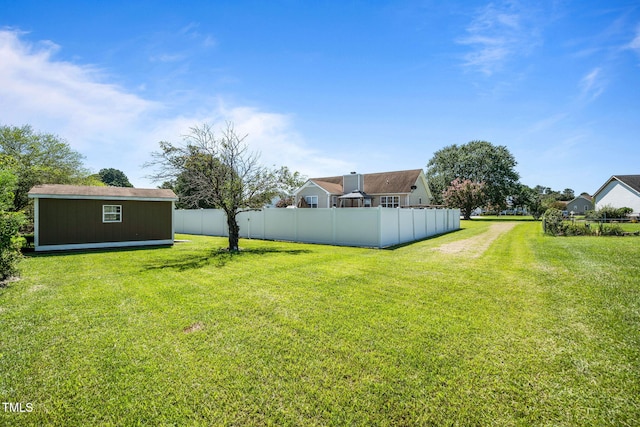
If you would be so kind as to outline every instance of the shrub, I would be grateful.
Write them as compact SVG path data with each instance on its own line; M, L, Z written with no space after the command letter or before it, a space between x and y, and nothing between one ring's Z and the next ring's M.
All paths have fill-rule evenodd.
M563 216L562 212L558 209L554 208L549 208L543 216L543 227L544 233L555 236L563 234L565 227L563 221Z
M588 224L579 224L571 223L563 226L564 235L569 236L586 236L594 234Z
M18 237L19 230L25 219L23 213L9 212L4 212L0 211L0 282L8 278L18 274L17 265L21 257L20 247L21 243Z
M615 224L606 224L600 223L595 234L602 236L620 236L624 235L624 231L619 225Z
M599 218L599 214L594 210L587 210L585 213L585 219L589 220L593 220L593 221L601 219Z
M619 219L626 218L628 214L632 213L634 209L627 207L617 208L607 205L596 211L588 211L586 214L586 218L592 220L615 219Z

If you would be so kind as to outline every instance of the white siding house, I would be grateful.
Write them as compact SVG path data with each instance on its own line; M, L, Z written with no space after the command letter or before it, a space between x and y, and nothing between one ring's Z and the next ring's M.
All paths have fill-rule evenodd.
M607 205L616 208L628 207L632 209L635 214L640 213L640 175L617 175L610 178L595 192L594 197L596 211Z

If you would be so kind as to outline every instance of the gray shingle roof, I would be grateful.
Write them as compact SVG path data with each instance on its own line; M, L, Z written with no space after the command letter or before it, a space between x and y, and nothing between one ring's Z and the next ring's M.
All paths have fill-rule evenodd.
M640 192L640 175L614 175L614 179L615 178L637 191Z

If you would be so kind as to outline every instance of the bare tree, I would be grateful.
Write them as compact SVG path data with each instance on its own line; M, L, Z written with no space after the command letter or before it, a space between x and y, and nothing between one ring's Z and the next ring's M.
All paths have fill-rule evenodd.
M153 160L145 165L156 168L156 172L149 177L157 182L180 179L184 188L189 189L183 194L178 194L187 206L196 207L203 204L222 210L226 213L229 232L229 251L239 251L239 227L236 216L243 211L263 208L278 192L278 180L276 174L259 163L259 154L249 151L245 142L246 136L238 136L232 123L228 122L226 128L220 132L219 137L210 126L205 124L199 127L192 127L189 134L183 137L183 144L175 145L168 142L160 142L160 151L152 153Z

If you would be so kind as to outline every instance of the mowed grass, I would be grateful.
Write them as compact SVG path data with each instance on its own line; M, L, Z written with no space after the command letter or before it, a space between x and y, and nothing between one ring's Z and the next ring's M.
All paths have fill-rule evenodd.
M463 221L463 230L388 251L250 240L240 241L244 251L236 256L217 250L227 243L221 237L177 236L191 241L166 248L30 256L22 263L23 279L0 291L0 401L32 403L33 412L15 413L0 409L0 425L462 425L632 426L640 424L640 258L637 251L640 238L593 237L557 238L542 236L540 222L521 222L497 238L483 255L472 257L465 252L443 253L433 249L443 244L484 234L494 221Z

